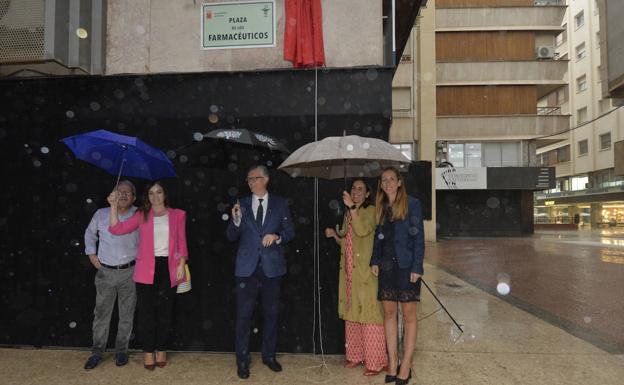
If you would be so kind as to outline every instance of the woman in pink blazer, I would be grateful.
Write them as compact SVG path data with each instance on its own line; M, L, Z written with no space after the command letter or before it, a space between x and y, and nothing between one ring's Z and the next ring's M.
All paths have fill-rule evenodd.
M139 242L134 277L137 288L138 328L140 341L144 352L144 367L151 371L157 366L163 368L166 364L166 348L172 316L172 309L177 285L185 281L185 265L188 255L185 228L186 213L182 210L170 208L165 190L161 182L155 181L148 186L142 205L133 216L123 222L118 221L116 190L109 195L108 200L111 207L109 232L116 235L127 234L139 228Z

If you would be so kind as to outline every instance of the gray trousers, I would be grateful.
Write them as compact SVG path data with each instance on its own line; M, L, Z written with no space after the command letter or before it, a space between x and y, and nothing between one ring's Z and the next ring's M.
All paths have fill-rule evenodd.
M136 290L133 278L134 267L119 270L102 267L97 271L95 276L96 298L96 303L94 311L93 332L93 342L92 353L102 355L106 349L109 333L109 328L111 316L115 302L117 299L119 317L115 347L116 353L123 353L127 352L130 338L133 326L133 321L136 302Z

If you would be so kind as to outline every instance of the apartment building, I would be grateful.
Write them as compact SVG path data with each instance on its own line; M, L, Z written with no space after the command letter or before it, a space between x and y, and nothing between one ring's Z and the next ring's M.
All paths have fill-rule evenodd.
M555 57L555 37L560 34L566 7L559 1L509 0L439 0L428 2L412 33L411 50L404 57L393 82L393 124L389 136L394 143L407 145L413 141L416 156L436 163L436 229L439 236L470 235L520 235L532 233L532 192L554 184L554 169L535 167L535 138L567 130L569 117L561 113L550 113L538 108L538 100L566 84L567 61ZM429 15L430 25L423 18Z
M569 85L558 89L541 99L539 105L546 110L558 110L571 115L569 131L537 141L540 145L537 151L539 164L556 167L556 188L536 194L535 223L554 225L569 224L595 228L615 226L624 222L624 171L616 172L616 157L615 144L624 140L624 109L620 108L618 100L610 98L607 89L613 90L602 73L606 70L603 57L607 43L606 36L601 36L600 6L597 0L570 0L563 24L564 30L556 39L556 55L563 59L568 59L568 69ZM617 70L620 62L615 60L612 69ZM622 40L612 35L612 44ZM618 78L612 74L611 83ZM609 10L617 15L616 8ZM613 6L623 5L616 1Z

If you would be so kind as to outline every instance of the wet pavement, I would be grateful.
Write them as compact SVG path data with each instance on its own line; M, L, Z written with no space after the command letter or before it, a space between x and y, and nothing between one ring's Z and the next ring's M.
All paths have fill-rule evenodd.
M497 287L501 281L508 281L510 291L508 295L499 295L502 299L611 353L624 353L624 271L624 228L570 231L541 231L527 238L444 239L435 244L428 244L427 256L428 261L449 272L492 294L497 294Z
M508 385L545 384L623 385L624 360L621 322L624 318L622 303L624 247L617 244L624 234L587 232L555 233L542 232L530 238L452 239L427 244L426 282L465 331L460 332L424 286L418 311L419 329L417 348L413 362L413 378L410 384L445 385ZM233 353L173 352L169 354L167 367L150 372L143 369L141 352L132 352L128 366L114 367L113 352L106 353L105 360L94 370L87 372L81 368L90 353L85 349L0 349L0 384L56 385L79 384L199 384L383 384L383 376L363 377L363 368L346 369L342 367L344 356L279 353L277 358L284 366L283 373L274 373L262 365L258 353L252 355L251 376L247 381L236 378ZM495 291L500 278L509 284L510 292L503 296Z

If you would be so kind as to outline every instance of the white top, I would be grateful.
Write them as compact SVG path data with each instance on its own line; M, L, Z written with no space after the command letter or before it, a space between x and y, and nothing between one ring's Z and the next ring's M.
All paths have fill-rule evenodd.
M169 227L168 214L161 216L154 216L154 250L155 256L168 256L169 252Z

